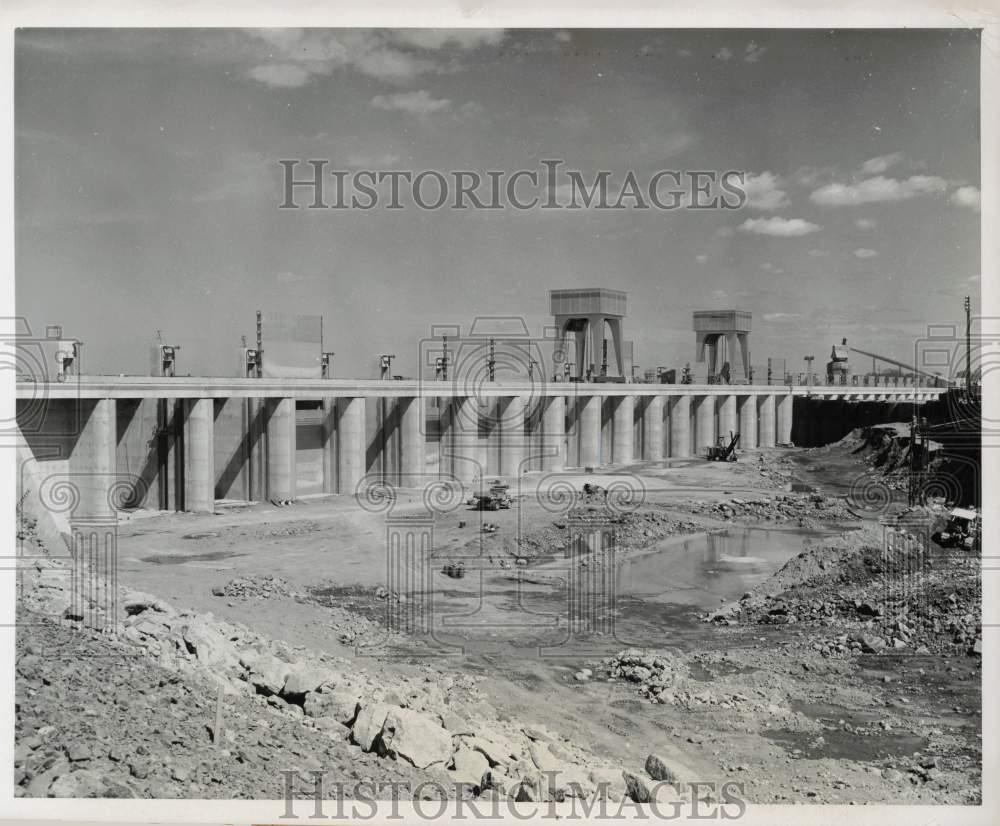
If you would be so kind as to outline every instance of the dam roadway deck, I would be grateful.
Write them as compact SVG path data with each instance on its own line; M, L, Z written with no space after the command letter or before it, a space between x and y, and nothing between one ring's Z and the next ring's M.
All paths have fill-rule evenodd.
M198 377L73 376L62 382L18 381L16 387L18 400L54 399L177 399L282 398L305 399L335 398L462 397L564 396L641 397L772 395L812 396L869 400L917 401L934 399L947 390L943 387L880 385L876 386L840 385L699 385L596 382L556 382L541 380L530 382L478 382L421 380L297 379L277 379Z

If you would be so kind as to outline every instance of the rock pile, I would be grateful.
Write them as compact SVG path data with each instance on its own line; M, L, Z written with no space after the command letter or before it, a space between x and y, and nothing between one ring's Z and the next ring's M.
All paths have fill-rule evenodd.
M749 498L734 497L727 501L721 502L701 500L693 500L679 504L693 513L717 519L752 522L792 523L800 527L812 527L818 524L851 521L856 519L843 499L827 496L819 493L799 494L788 492Z
M76 619L69 597L67 570L57 563L38 563L25 595L26 607L46 617L63 617L62 624L95 641L109 638L136 662L144 662L176 681L202 686L200 692L210 697L220 690L235 704L261 703L327 738L339 749L345 744L411 770L434 771L446 784L465 783L474 793L535 800L594 794L599 784L615 767L544 729L501 720L476 685L482 678L452 676L428 666L423 677L401 677L391 684L347 661L270 640L244 626L215 619L212 615L179 610L151 595L125 589L118 591L124 621L114 628L92 631ZM82 776L71 786L51 787L59 771L34 784L30 793L57 794L68 791L101 794L101 785ZM156 728L165 739L156 748L168 755L190 736ZM187 795L184 785L196 769L186 763L172 779L177 796ZM607 794L625 794L625 781L620 775ZM36 691L30 669L21 685L30 696ZM134 794L152 794L152 787L129 785ZM33 780L26 771L20 779L24 794ZM70 678L77 666L69 664L60 676ZM101 716L102 707L78 712ZM52 766L45 763L36 772L43 773Z
M290 584L281 577L265 576L249 576L239 577L231 580L223 586L216 586L212 588L212 594L216 596L234 598L245 600L250 599L267 599L294 596L295 592Z
M665 652L652 653L637 649L627 649L620 652L605 663L605 667L610 678L623 680L627 682L637 684L642 695L656 702L664 694L671 694L673 689L680 687L689 677L689 671L682 657Z
M735 603L705 617L715 623L796 624L821 628L835 627L838 633L813 639L811 646L826 657L843 657L887 651L913 653L982 654L980 559L962 550L943 550L912 533L868 529L843 535L812 546Z

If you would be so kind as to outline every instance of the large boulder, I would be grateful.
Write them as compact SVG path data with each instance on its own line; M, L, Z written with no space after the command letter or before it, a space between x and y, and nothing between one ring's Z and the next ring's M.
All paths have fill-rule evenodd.
M637 803L649 803L652 798L652 789L651 785L647 779L635 774L623 770L622 774L625 784L626 792L630 799Z
M289 665L276 657L265 655L258 658L250 672L247 679L261 694L279 694L282 690L290 670Z
M162 613L171 616L176 613L170 604L155 596L143 592L132 590L126 590L121 598L121 606L127 616L133 616L148 612Z
M287 696L293 701L303 699L307 693L314 692L321 686L333 680L333 675L326 670L304 663L300 663L291 667L282 690L283 696Z
M182 636L189 651L194 654L199 663L212 667L235 668L238 660L234 647L213 625L207 618L198 616L192 619L182 630ZM137 630L147 633L142 627L137 626Z
M524 750L510 739L501 733L487 729L482 729L479 734L467 740L468 745L475 750L480 751L489 761L491 766L502 765L508 765L520 759Z
M450 758L452 753L452 735L440 725L436 718L426 713L392 706L385 719L381 733L381 742L387 753L405 759L418 768L426 768L434 764L442 764Z
M653 780L674 783L686 782L692 780L690 769L675 761L657 754L650 754L647 758L645 765L645 771Z
M454 766L450 773L454 782L466 785L478 792L484 787L484 778L489 774L490 766L486 758L482 753L463 746L456 751L453 758Z
M340 687L319 692L311 692L306 695L303 706L306 715L312 717L330 717L345 725L349 726L354 722L361 704L361 695L353 690Z
M367 752L372 750L376 740L380 734L391 706L381 703L370 703L361 708L352 727L352 735L354 742Z

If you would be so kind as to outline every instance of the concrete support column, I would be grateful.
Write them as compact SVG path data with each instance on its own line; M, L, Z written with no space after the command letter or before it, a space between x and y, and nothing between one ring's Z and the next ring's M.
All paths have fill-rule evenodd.
M735 395L723 396L719 406L719 435L724 437L728 443L730 431L734 433L739 432L739 428L737 418L737 398Z
M423 476L426 471L425 464L424 409L424 399L417 397L397 399L400 411L399 419L402 443L401 452L402 459L401 468L401 486L421 486L424 481Z
M696 422L695 445L697 453L703 453L705 448L716 444L716 412L715 408L716 402L714 395L699 397L696 401Z
M691 456L691 436L690 432L691 402L691 396L683 395L675 398L670 410L670 456L683 458Z
M665 396L652 396L647 398L643 413L643 459L650 461L661 461L664 455L664 434L663 429Z
M580 444L579 455L579 463L580 467L597 466L601 464L601 416L603 400L601 396L581 396L578 400L579 409L578 418L578 424Z
M500 435L501 443L501 474L512 480L517 478L524 470L524 462L526 454L525 417L526 400L522 395L504 399L499 420L501 431Z
M795 398L791 395L786 395L779 398L777 405L778 427L777 439L779 443L786 444L790 444L792 440L793 400Z
M117 430L117 405L114 399L100 399L93 402L88 414L89 403L85 401L78 402L82 406L81 429L69 459L70 483L78 493L78 502L70 517L86 520L99 519L111 519L115 514L110 500L112 487L116 480L117 468L116 452Z
M763 448L770 448L775 446L775 395L767 395L762 398L759 413L759 446Z
M613 414L613 427L612 446L613 460L615 464L627 464L632 462L634 457L634 423L635 413L633 396L621 396L617 401Z
M215 499L214 442L214 401L210 399L184 399L184 510L191 512L213 512Z
M324 494L337 493L338 487L337 440L336 436L337 426L337 401L333 398L324 398L322 402L322 415L321 438L323 489Z
M740 446L746 449L755 449L758 445L758 430L757 397L752 395L741 397L739 408L740 432L741 436Z
M358 485L365 474L366 460L365 456L366 436L365 420L366 416L366 403L363 397L338 399L337 404L337 448L338 470L337 490L340 494L354 495Z
M450 423L450 440L448 448L452 455L452 472L462 481L470 481L486 474L485 465L485 454L481 448L480 433L480 409L476 399L467 397L457 397L452 400L452 413Z
M270 500L285 500L294 499L296 492L295 456L296 444L296 409L295 400L291 398L268 399L269 414L267 421L267 495Z
M546 398L542 422L542 471L562 471L566 464L566 426L565 422L566 414L566 408L565 397L559 396Z

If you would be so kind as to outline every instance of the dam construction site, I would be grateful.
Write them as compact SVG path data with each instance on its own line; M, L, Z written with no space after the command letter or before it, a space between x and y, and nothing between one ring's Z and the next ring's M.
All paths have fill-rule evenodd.
M693 313L694 361L641 369L624 330L626 295L604 287L550 292L552 324L536 337L524 329L437 328L420 344L413 377L393 375L393 354L378 354L353 377L336 377L320 317L260 312L249 344L233 348L234 376L183 376L184 341L152 343L149 375L87 374L82 343L57 326L20 337L17 387L18 567L15 787L17 796L282 800L307 817L316 798L345 799L363 782L373 799L460 799L480 807L551 801L566 807L597 799L613 814L632 804L708 808L736 818L748 803L977 804L982 800L982 534L980 377L960 337L928 344L958 354L942 367L906 363L834 343L826 371L791 372L784 358L751 361L751 313L734 308Z

